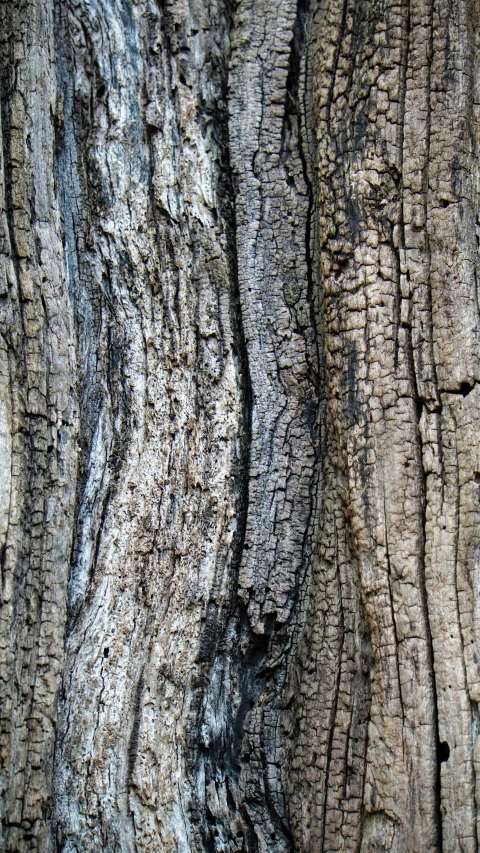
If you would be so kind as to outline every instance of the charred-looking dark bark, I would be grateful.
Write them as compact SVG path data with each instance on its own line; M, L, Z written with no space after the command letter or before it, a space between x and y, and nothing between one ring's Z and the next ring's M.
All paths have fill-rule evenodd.
M480 381L478 166L480 7L472 0L143 0L1 0L0 5L0 540L1 850L7 853L363 853L474 853L479 850L480 620Z

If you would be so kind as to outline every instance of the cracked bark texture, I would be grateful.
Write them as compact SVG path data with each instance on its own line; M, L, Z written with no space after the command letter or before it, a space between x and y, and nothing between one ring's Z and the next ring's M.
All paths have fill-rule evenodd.
M473 853L479 849L480 775L480 418L478 146L480 115L480 8L476 0L66 0L1 0L0 73L0 563L1 567L0 672L1 849L9 853L198 853L335 853Z

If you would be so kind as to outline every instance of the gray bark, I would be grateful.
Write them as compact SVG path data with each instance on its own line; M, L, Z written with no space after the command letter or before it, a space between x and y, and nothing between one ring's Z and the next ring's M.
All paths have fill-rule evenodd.
M1 849L9 853L208 853L375 853L473 853L479 849L480 553L480 344L478 278L480 8L475 0L269 0L3 0L0 4L1 161L0 188L0 680Z

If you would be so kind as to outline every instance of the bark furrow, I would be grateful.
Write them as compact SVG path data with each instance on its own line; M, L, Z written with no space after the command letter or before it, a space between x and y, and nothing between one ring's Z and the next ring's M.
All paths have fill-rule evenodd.
M478 187L479 11L474 0L269 0L2 0L0 75L0 512L1 846L5 851L291 853L473 853L479 848L479 604L480 364Z

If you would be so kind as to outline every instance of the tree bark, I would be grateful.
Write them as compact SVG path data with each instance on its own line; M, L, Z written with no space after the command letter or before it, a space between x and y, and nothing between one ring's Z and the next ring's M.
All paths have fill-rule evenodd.
M0 679L1 849L9 853L295 853L475 853L480 843L480 403L479 246L480 6L473 0L132 0L2 0L0 7L1 156L0 191Z

